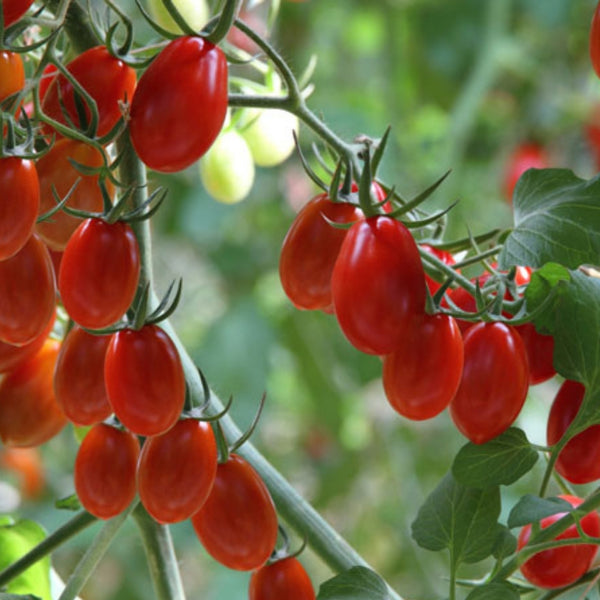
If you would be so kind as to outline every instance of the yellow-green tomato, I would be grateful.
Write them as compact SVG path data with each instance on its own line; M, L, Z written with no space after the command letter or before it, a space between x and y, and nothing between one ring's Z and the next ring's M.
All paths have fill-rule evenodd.
M208 21L210 17L210 12L206 0L173 0L173 4L189 25L196 31L200 31ZM181 33L181 29L174 21L163 4L162 0L148 0L149 7L151 15L160 26L169 31L175 33Z
M298 132L298 120L296 116L286 111L277 109L250 109L242 120L242 134L247 142L255 162L259 166L268 167L278 165L290 156L294 148L293 131Z
M250 191L254 180L254 163L251 153L245 140L235 129L228 129L221 133L208 151L202 158L199 163L200 174L204 187L211 196L220 202L230 204L236 203L244 199Z

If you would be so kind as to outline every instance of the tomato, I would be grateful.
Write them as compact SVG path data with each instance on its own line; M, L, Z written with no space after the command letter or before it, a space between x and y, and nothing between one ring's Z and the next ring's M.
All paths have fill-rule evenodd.
M23 62L19 54L3 50L0 50L0 102L22 90L25 84L25 72ZM5 4L4 2L6 12L6 1Z
M84 175L71 164L70 160L92 168L102 167L103 158L100 152L94 147L78 141L69 139L59 139L49 151L36 162L40 184L40 215L56 207L57 202L52 191L54 187L59 198L64 198L75 183L77 184L67 203L67 207L93 212L103 212L103 200L101 191L98 185L98 175ZM36 231L51 250L60 251L64 250L69 239L80 223L80 219L59 210L47 221L36 224ZM112 185L107 183L109 194L113 189Z
M597 546L590 544L578 544L559 547L542 551L534 555L521 566L521 574L535 586L551 589L563 587L575 582L588 571L596 554ZM600 537L600 516L594 511L585 515L580 521L581 528L589 537ZM529 541L531 534L531 525L526 525L520 532L518 538L518 549L523 548ZM574 523L554 539L558 540L574 539L580 536ZM541 520L540 525L542 529L548 527L563 517L567 513L557 513ZM584 501L580 498L569 495L558 496L574 507L578 506Z
M111 54L105 46L98 46L87 50L67 64L66 68L96 103L98 113L97 136L102 137L108 134L122 116L121 104L132 99L136 83L136 71ZM74 86L64 75L60 74L53 78L42 99L42 109L45 114L60 123L82 129L88 128L91 118L91 112L82 96L80 99L85 108L86 121L82 123L77 109Z
M425 277L417 246L410 232L401 222L386 216L375 216L355 223L348 232L341 246L332 274L331 287L334 310L341 329L351 343L358 349L365 353L381 355L389 354L398 348L412 319L424 315L425 305Z
M55 313L56 296L53 266L48 250L36 235L32 235L22 249L10 258L0 262L0 341L15 345L26 345L42 334Z
M149 438L144 443L140 457L137 472L137 484L141 502L152 517L160 523L175 523L189 518L204 504L213 486L217 470L217 446L211 426L207 423L191 419L179 420L167 433Z
M248 195L253 185L255 172L253 159L247 144L243 137L234 129L228 129L220 134L212 145L199 162L199 168L202 182L207 192L214 198L222 203L229 204L240 202Z
M538 333L533 322L514 327L521 337L525 346L528 359L530 377L529 381L530 385L535 385L543 382L553 377L557 373L553 365L554 343L554 338L550 335L545 335Z
M555 464L555 470L571 483L578 484L588 483L600 479L600 425L593 425L571 438L560 452ZM561 386L554 400L549 414L547 426L547 443L551 446L559 442L565 432L579 411L585 392L585 387L580 383L570 380L565 380Z
M315 600L315 593L311 580L299 560L293 557L288 557L262 567L252 574L249 586L249 600Z
M39 209L40 193L38 175L33 161L15 157L0 158L0 197L2 201L0 205L0 261L12 256L23 247L33 232Z
M54 373L54 388L56 398L67 418L76 425L87 426L104 420L113 412L108 400L104 380L104 359L111 337L107 335L93 335L75 325L68 333L63 341Z
M201 37L183 36L172 41L161 51L141 77L132 101L129 124L131 140L140 159L149 167L158 171L171 172L182 170L200 158L209 148L220 132L226 116L228 101L228 71L226 57L220 49Z
M464 336L464 361L463 374L458 391L450 403L450 414L457 428L473 443L482 444L498 436L512 424L518 415L527 397L529 375L526 351L521 338L513 328L502 323L479 323L470 328Z
M292 153L295 147L293 132L298 132L299 126L298 118L294 114L278 109L249 109L241 124L241 133L247 143L255 163L263 167L272 167L284 162Z
M45 475L40 452L38 448L18 448L6 447L0 451L0 467L15 473L19 479L19 487L24 497L32 499L38 498L41 494L45 486Z
M276 511L271 497L263 481L250 464L238 455L232 454L226 462L218 465L216 477L213 488L204 504L191 520L197 535L207 552L217 561L229 568L243 571L257 569L267 561L275 546L278 533L278 524Z
M210 17L210 12L206 0L174 0L173 3L179 12L184 18L189 26L195 30L200 31L208 21ZM151 15L158 24L165 29L173 33L180 33L181 30L171 17L161 0L149 0L148 3Z
M524 172L531 168L540 169L549 167L549 159L544 148L538 144L534 143L523 143L515 148L510 155L504 171L504 194L508 202L512 203L514 189L518 180Z
M446 408L458 389L463 369L463 343L461 333L454 319L446 315L439 314L431 316L426 314L422 319L415 319L408 327L400 347L383 359L383 383L387 399L395 410L409 419L422 420L434 417Z
M39 98L42 99L45 97L46 93L52 82L53 82L58 71L58 68L53 64L49 62L44 68L40 77L38 87Z
M123 316L133 301L136 292L140 270L140 253L136 237L130 226L123 222L108 223L99 219L87 219L81 223L68 242L61 261L58 282L58 288L65 308L72 319L84 328L93 329L101 329L112 325Z
M122 330L114 334L108 348L105 360L105 380L109 401L116 415L123 425L136 434L144 436L158 435L167 431L176 423L182 410L185 398L185 380L183 370L177 349L167 334L156 325L147 325L138 330Z
M139 454L139 443L137 437L130 432L121 430L102 423L93 426L84 437L76 456L74 468L74 482L77 495L84 508L99 519L109 519L123 512L134 499L136 492L135 472Z
M0 437L6 446L27 447L39 446L59 433L67 421L55 399L52 382L53 373L60 346L60 343L55 340L48 339L39 352L5 375L0 384Z
M325 309L331 305L331 277L334 265L347 230L334 227L328 221L336 223L350 223L363 219L363 212L356 206L349 203L331 201L326 194L320 194L307 203L297 215L283 242L279 265L280 279L285 293L295 306L300 309Z
M36 354L41 348L52 331L54 325L56 314L56 310L45 327L38 336L28 343L23 345L17 346L0 341L0 373L4 373L12 370L18 365Z
M592 66L599 78L600 76L600 3L598 3L593 15L590 29L589 40L589 53Z
M456 262L453 255L449 252L444 250L435 248L427 244L421 244L421 248L425 249L429 253L441 260L445 265L452 266ZM430 293L432 296L441 288L441 284L434 280L429 275L425 274L426 283Z
M6 28L21 18L27 11L29 7L33 4L33 0L3 0L2 6L4 23L4 27Z

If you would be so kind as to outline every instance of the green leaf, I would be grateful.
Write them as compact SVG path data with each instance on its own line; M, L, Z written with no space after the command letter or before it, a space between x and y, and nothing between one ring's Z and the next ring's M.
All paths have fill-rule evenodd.
M81 510L82 506L76 494L73 494L64 498L56 500L55 505L56 508L65 510L76 511Z
M571 279L570 271L561 265L553 263L548 263L532 274L530 282L527 287L525 292L526 304L528 312L532 313L545 302L548 296L552 292L555 296L555 300L553 305L549 307L536 317L535 321L536 329L541 333L551 333L554 329L554 319L553 321L554 309L558 301L560 293L566 291L566 286Z
M498 531L493 550L493 556L498 560L511 555L517 550L517 539L506 526L498 524L497 532Z
M542 266L548 262L556 262L573 269L583 264L596 264L600 255L600 175L588 181L578 178L572 171L565 169L532 169L523 174L516 185L513 209L515 227L507 238L499 259L500 269L515 265Z
M520 527L532 523L539 522L544 518L559 513L572 511L572 506L566 501L559 498L542 498L529 494L527 494L520 499L510 512L508 519L508 528Z
M467 597L466 600L519 600L520 596L517 590L511 584L503 582L504 583L492 583L474 588Z
M42 600L39 596L29 595L24 595L10 594L0 593L0 600Z
M36 523L29 520L20 520L12 523L4 523L0 528L0 570L5 568L24 555L39 543L45 539L45 531ZM50 558L46 556L9 582L5 590L13 594L33 594L43 600L51 600L50 587Z
M463 446L455 458L452 468L452 472L457 481L468 486L480 488L499 485L508 485L517 480L531 469L538 459L538 454L530 445L524 432L516 428L511 428L487 443L478 445L470 442Z
M422 505L412 526L412 537L423 548L435 551L449 549L454 568L461 562L471 563L479 561L491 555L497 539L497 520L500 513L500 496L498 487L479 489L469 487L457 482L449 472Z
M370 569L360 566L356 566L328 580L321 585L317 596L317 600L389 600L390 596L386 585L382 578Z

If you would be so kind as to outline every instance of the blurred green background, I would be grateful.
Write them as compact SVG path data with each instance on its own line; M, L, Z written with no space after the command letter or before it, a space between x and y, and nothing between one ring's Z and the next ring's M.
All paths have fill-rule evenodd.
M422 600L446 596L446 557L420 550L410 541L410 525L422 501L448 469L463 440L444 414L427 423L411 423L391 411L382 392L380 359L356 352L344 339L331 315L296 311L283 293L277 276L280 245L298 207L316 193L295 156L278 168L258 169L252 194L235 207L218 204L203 190L196 166L176 176L151 176L151 182L169 187L169 198L153 222L155 267L159 294L173 278L184 277L183 300L173 323L214 390L224 398L234 395L233 416L242 427L250 422L263 392L267 393L266 407L253 442L291 482L406 599ZM503 193L503 172L511 152L520 142L535 141L546 147L552 166L571 167L580 177L589 178L598 170L585 130L600 99L600 83L593 74L588 57L589 22L596 3L592 0L311 0L301 3L282 2L280 17L271 38L295 71L301 72L314 54L318 57L310 106L347 140L362 132L377 138L391 124L391 143L382 167L381 178L410 198L451 168L452 173L430 203L438 208L460 200L449 219L448 236L458 236L511 225L511 208ZM92 600L144 600L152 596L141 545L133 529L126 529L87 587L85 598ZM187 523L172 528L189 597L210 600L244 600L249 576L221 568L204 552ZM69 430L43 448L49 484L42 500L22 504L20 513L39 519L50 531L69 516L52 508L52 499L72 493L71 469L76 445ZM548 402L558 385L554 381L532 389L520 422L533 440L543 443ZM65 577L91 538L90 530L56 554L54 565ZM302 556L316 586L332 574L309 550ZM537 490L540 466L505 496L508 507L514 494ZM313 138L304 127L299 138L308 152ZM486 565L477 565L468 576L481 576ZM258 4L255 14L264 15L265 4ZM149 35L140 21L140 36ZM133 3L123 2L133 16Z

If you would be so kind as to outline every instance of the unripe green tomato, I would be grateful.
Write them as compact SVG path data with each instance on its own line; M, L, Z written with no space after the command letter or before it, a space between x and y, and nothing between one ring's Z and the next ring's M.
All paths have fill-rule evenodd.
M173 4L189 25L196 31L200 31L208 21L210 17L210 12L206 0L173 0ZM151 15L160 26L169 31L175 33L181 33L181 29L174 21L163 4L162 0L148 0L148 3Z
M242 127L241 132L249 146L255 163L260 166L267 167L278 165L291 155L294 147L293 131L298 131L298 120L296 116L286 111L278 109L249 109L242 119Z
M250 191L254 180L254 162L248 146L243 137L234 129L229 129L222 132L205 155L200 159L199 166L202 183L209 194L217 200L223 203L230 204L236 203L244 199Z

